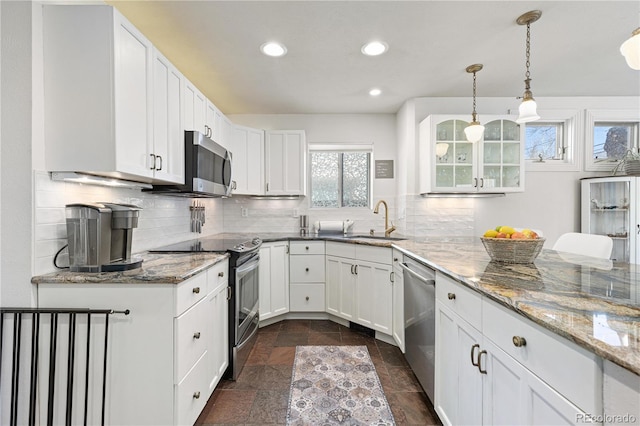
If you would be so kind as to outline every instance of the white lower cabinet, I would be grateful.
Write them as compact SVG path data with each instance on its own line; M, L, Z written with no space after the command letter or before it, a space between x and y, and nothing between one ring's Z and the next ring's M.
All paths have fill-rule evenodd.
M287 313L290 309L289 298L289 241L272 242L264 243L260 249L259 282L259 320L261 321Z
M326 281L326 300L327 312L389 335L392 335L392 283L391 248L377 247L347 243L327 242L326 247L327 256L326 261L327 272Z
M560 339L535 324L510 312L442 274L438 274L436 289L436 346L435 409L444 425L480 424L539 425L564 425L579 424L587 413L597 415L602 414L602 372L599 359L571 342ZM509 341L502 341L501 335L509 334Z
M123 425L193 425L228 365L228 326L227 278L228 260L214 265L207 270L179 284L136 284L110 283L38 284L38 308L113 309L117 311L131 310L129 315L113 314L109 323L108 367L106 389L106 424ZM90 404L88 424L97 424L101 421L100 404ZM102 356L94 356L90 370L99 378L102 371ZM92 382L90 394L101 396L101 379ZM64 409L58 412L53 424L64 424ZM97 330L105 325L96 320L92 327Z
M405 353L405 332L404 309L404 287L403 270L400 265L403 260L403 253L393 248L393 263L392 304L392 333L394 340L402 352Z
M290 241L290 312L320 312L325 311L325 241Z

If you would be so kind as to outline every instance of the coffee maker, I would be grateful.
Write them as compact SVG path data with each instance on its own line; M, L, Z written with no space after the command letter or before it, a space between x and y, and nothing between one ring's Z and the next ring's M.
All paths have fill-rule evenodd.
M110 203L78 203L66 205L66 219L70 270L76 272L100 272L123 271L141 267L142 259L131 259L131 246L133 229L137 227L140 208L134 205Z

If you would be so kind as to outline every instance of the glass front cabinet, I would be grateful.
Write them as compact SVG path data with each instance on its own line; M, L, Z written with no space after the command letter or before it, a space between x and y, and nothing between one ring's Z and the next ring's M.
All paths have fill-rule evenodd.
M485 115L480 117L485 128L483 139L476 143L467 142L464 131L469 124L469 116L431 115L421 122L419 127L420 155L420 193L465 193L520 192L524 191L524 127L516 123L514 116L493 116Z

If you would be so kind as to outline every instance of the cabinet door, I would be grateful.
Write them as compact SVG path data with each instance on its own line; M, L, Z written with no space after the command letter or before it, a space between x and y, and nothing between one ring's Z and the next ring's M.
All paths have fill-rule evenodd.
M215 142L219 143L219 137L220 133L219 128L219 121L220 121L218 116L219 112L213 103L209 100L205 100L205 127L207 136L214 140Z
M233 126L233 140L231 144L233 167L233 174L232 179L237 183L232 193L242 195L264 195L264 131L242 126Z
M184 130L192 130L207 133L205 128L206 112L206 103L207 101L203 94L189 81L185 79L184 92L184 100L185 108L183 117L184 121Z
M481 333L441 303L436 300L436 343L434 407L444 425L477 425L482 423L482 375L477 367L471 363L477 359L482 341Z
M505 118L496 118L492 120L491 116L486 123L484 137L480 149L480 165L478 187L479 192L522 192L524 188L524 127L512 120Z
M392 301L392 312L393 316L392 321L392 332L395 342L403 353L405 353L405 334L404 311L404 288L403 271L399 264L403 259L402 254L394 249L393 256L393 281L392 286L393 290Z
M118 13L114 13L114 67L114 80L116 164L117 171L150 178L153 174L153 163L150 158L152 138L151 91L152 90L151 43Z
M355 320L354 314L355 310L355 294L356 284L355 265L353 261L333 256L326 256L326 310L330 313L348 320Z
M306 148L305 135L304 131L267 131L265 138L266 182L266 195L305 195L306 191Z
M208 302L207 317L207 329L210 330L208 334L208 347L207 352L209 356L208 381L209 397L221 379L228 365L228 357L229 353L228 348L229 343L228 338L228 315L227 284L211 292L207 297Z
M358 260L356 268L357 281L355 302L356 306L355 313L356 316L355 321L363 325L390 335L392 332L392 289L391 276L392 268L387 265L371 262L367 262Z
M184 184L184 134L182 130L181 114L182 104L182 76L179 72L167 59L154 49L153 66L153 80L154 84L153 99L153 149L152 153L155 157L154 163L155 171L154 178L167 182Z
M266 319L280 315L289 312L289 268L288 241L264 244L260 250L260 268L259 266L260 282L259 297L260 320Z

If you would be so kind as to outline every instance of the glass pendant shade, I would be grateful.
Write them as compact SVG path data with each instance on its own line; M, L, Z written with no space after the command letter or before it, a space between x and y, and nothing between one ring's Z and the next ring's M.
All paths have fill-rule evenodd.
M517 123L525 123L537 120L541 117L537 113L537 106L536 101L532 99L526 99L520 104L519 109L519 116L516 120Z
M436 156L441 157L445 155L447 153L449 146L447 143L437 143L436 146Z
M635 70L640 70L640 27L633 32L632 36L628 39L621 45L620 50L626 61L629 67Z
M474 143L480 141L483 137L485 127L477 122L473 122L463 130L468 141Z

